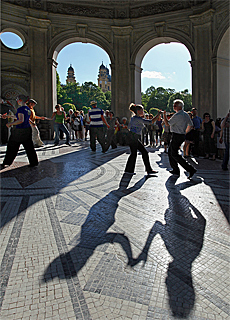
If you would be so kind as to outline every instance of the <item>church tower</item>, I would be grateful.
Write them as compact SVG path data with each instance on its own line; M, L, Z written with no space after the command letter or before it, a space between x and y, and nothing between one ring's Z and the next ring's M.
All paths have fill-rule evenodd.
M111 91L111 77L109 73L109 69L103 65L103 61L101 65L99 68L98 81L98 85L102 90L104 92Z
M71 64L70 63L70 67L68 69L67 73L68 73L66 81L67 85L69 83L76 83L74 72L74 70Z

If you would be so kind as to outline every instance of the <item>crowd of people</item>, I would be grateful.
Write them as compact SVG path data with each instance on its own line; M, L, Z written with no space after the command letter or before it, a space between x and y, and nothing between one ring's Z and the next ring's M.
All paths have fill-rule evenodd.
M148 154L146 147L155 147L159 148L164 147L164 152L168 154L172 168L171 173L175 174L179 174L179 170L178 163L188 171L190 178L196 171L186 159L192 156L197 157L202 156L206 159L215 160L219 158L223 160L222 167L223 170L228 170L229 148L229 124L230 118L228 113L224 119L218 118L215 122L207 112L203 114L203 119L197 115L197 109L193 107L191 111L185 112L183 101L179 100L174 101L174 112L170 113L163 112L159 110L155 116L151 114L146 114L142 105L132 104L128 108L133 114L129 121L126 117L121 118L115 117L114 113L108 110L104 111L97 107L97 101L91 101L91 108L87 114L82 111L73 111L71 108L66 115L63 107L59 104L55 105L55 110L50 118L36 115L34 109L37 102L33 99L21 95L16 99L19 106L15 115L9 114L5 114L1 116L4 119L8 118L12 120L6 124L8 128L15 126L17 130L12 130L8 143L6 155L2 166L9 165L12 163L17 154L18 149L21 143L25 147L31 166L36 166L38 162L35 158L31 145L32 140L33 149L44 145L40 137L39 131L35 120L54 120L54 145L58 147L60 139L63 139L65 133L65 141L66 145L71 146L70 140L74 140L82 142L90 138L90 148L94 153L96 150L96 141L97 139L104 153L110 148L115 149L119 145L129 145L131 153L128 159L125 171L130 174L134 174L135 165L138 149L142 155L145 167L148 174L155 173L150 164ZM33 159L30 157L33 153ZM179 151L184 155L182 156Z

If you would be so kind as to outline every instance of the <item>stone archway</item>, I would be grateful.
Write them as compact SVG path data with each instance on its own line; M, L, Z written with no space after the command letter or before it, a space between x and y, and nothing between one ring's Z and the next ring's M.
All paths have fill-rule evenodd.
M134 64L135 66L134 70L135 86L135 102L137 103L141 103L141 74L142 70L141 65L142 62L144 57L150 49L159 44L175 42L179 43L183 43L178 40L174 38L168 37L158 37L148 41L137 51ZM190 53L190 57L192 55L191 54L190 50L186 47Z
M51 104L54 106L57 102L56 89L56 79L57 59L58 55L63 48L70 44L78 42L85 43L89 43L98 46L104 50L108 55L112 64L114 60L113 54L109 48L106 48L106 45L100 43L100 41L92 39L93 38L87 38L83 35L82 37L75 36L68 34L67 34L63 37L57 37L53 42L50 48L48 56L48 60L51 61L50 80L52 84L52 100ZM113 92L111 92L112 94L112 100L113 98Z

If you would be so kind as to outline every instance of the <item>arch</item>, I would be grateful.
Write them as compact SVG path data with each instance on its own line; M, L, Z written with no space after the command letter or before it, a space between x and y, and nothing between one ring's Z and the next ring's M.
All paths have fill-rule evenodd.
M219 44L217 51L217 56L216 63L217 73L216 71L217 77L216 82L217 86L216 91L217 89L217 116L220 117L224 117L227 113L229 109L230 103L230 95L229 91L230 81L230 40L229 42L230 34L230 26L225 32L220 41Z
M134 79L135 86L133 95L135 98L135 102L137 103L141 103L141 73L142 71L141 64L144 57L150 49L159 44L175 42L184 44L185 46L188 50L190 54L192 61L195 54L194 50L191 44L181 36L173 37L161 37L151 36L150 38L149 34L146 39L141 41L136 47L132 55L131 62L132 60L132 65L134 66L133 70L134 70Z
M56 92L56 72L57 64L56 60L59 53L64 47L70 44L78 42L85 43L90 43L98 46L104 50L109 56L111 62L111 66L114 62L114 55L112 49L109 44L104 38L99 35L95 33L94 34L88 33L87 32L87 37L81 36L76 36L75 33L67 31L60 34L53 38L51 42L50 48L48 54L48 61L50 61L50 63L51 69L49 73L50 75L49 77L51 84L53 94L52 95L52 102L50 102L53 106L56 105L57 101Z

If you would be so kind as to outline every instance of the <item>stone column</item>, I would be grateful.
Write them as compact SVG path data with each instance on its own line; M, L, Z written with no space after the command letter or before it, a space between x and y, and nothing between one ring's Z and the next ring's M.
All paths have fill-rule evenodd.
M190 16L193 26L193 33L195 52L195 60L193 70L193 92L194 97L193 101L193 105L199 109L199 113L201 116L203 112L209 112L213 118L216 114L215 107L213 103L213 79L212 56L212 21L214 12L213 8L203 13L196 15Z
M50 116L50 111L49 100L48 98L51 93L52 88L49 88L48 76L47 45L47 36L48 28L50 24L50 20L44 19L40 19L29 16L26 16L29 27L29 42L28 44L30 52L31 66L31 77L30 96L35 99L39 103L36 107L36 111L38 115Z
M129 105L131 102L131 76L130 55L131 39L132 27L128 26L122 27L112 26L113 36L114 53L115 57L114 67L112 69L112 92L114 96L112 101L114 102L113 109L116 116L121 117L125 116L129 117L130 113L128 109Z

